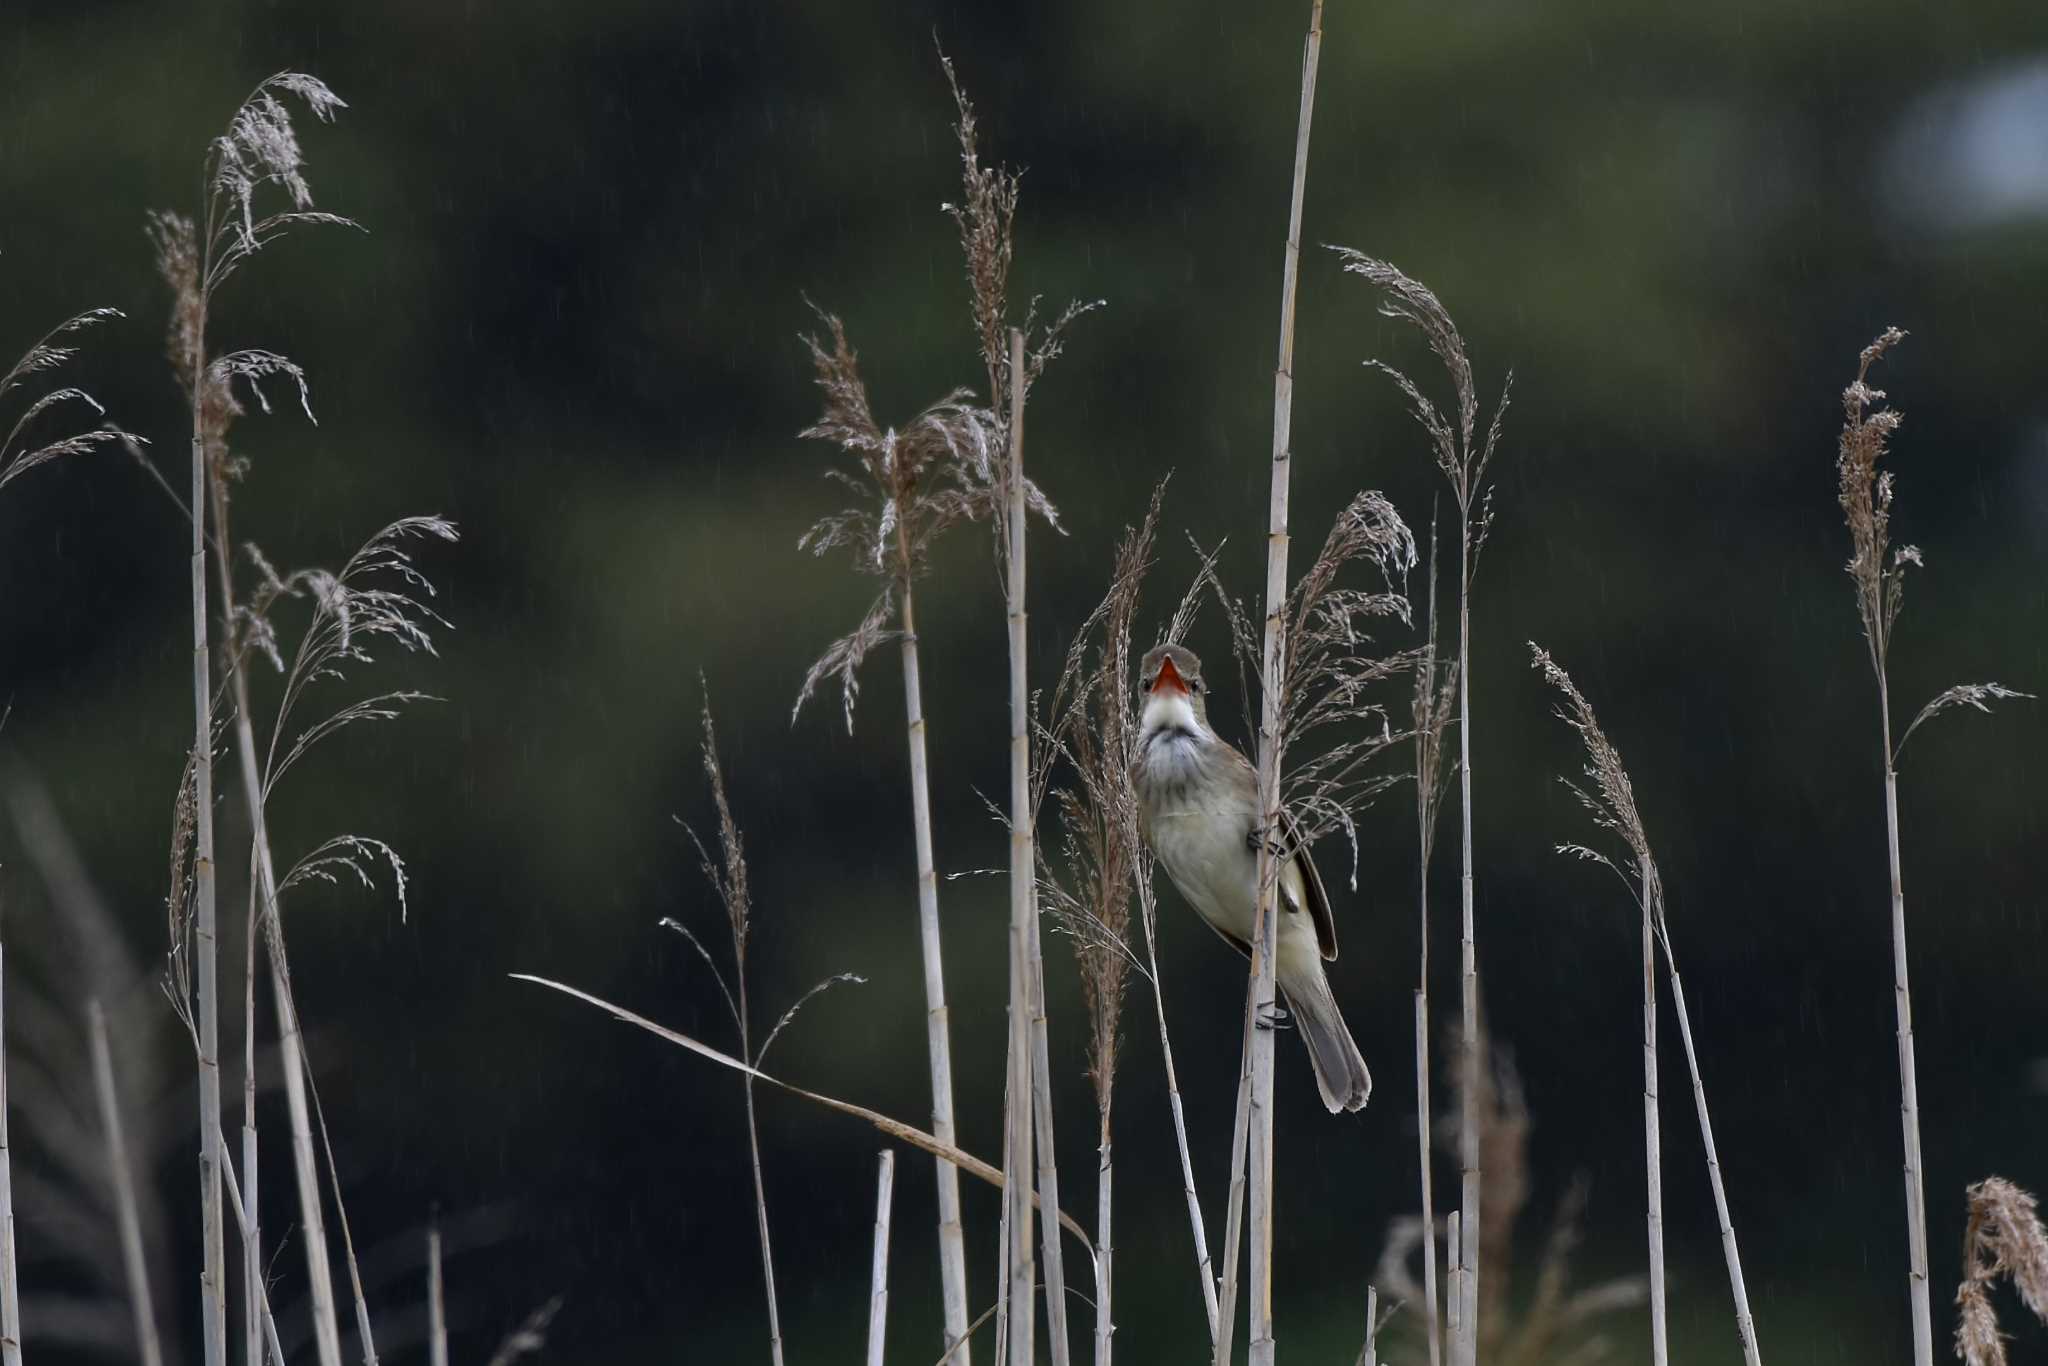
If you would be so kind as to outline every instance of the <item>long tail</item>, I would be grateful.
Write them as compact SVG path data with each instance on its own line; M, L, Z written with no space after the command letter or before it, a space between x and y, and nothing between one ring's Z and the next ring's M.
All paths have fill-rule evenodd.
M1371 1074L1345 1023L1319 962L1308 972L1285 975L1281 983L1308 1050L1322 1097L1331 1114L1359 1110L1367 1104L1372 1088Z

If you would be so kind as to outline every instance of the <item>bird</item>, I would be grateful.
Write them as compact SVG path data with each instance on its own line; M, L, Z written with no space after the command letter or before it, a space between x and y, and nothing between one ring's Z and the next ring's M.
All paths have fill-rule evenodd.
M1153 647L1140 663L1141 720L1134 772L1142 835L1180 894L1211 928L1249 957L1254 928L1262 825L1256 771L1242 753L1213 730L1207 719L1206 689L1198 656L1181 645ZM1338 1007L1322 964L1337 957L1335 928L1325 887L1291 819L1285 817L1275 855L1284 859L1277 878L1276 977L1307 1047L1322 1099L1332 1114L1359 1111L1371 1093L1371 1075Z

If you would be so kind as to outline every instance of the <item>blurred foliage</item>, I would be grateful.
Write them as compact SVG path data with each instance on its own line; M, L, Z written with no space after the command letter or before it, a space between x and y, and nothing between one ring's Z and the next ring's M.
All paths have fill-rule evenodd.
M460 1353L476 1357L544 1297L567 1296L548 1359L621 1362L762 1353L737 1086L701 1064L504 978L544 970L718 1038L712 985L658 917L710 915L711 899L671 818L707 809L691 747L703 671L756 868L756 972L778 998L833 970L872 979L817 1003L779 1048L778 1070L914 1120L925 1112L907 796L893 659L876 658L851 739L830 706L787 720L803 667L864 605L869 586L794 544L834 495L811 446L806 294L845 317L884 422L980 376L949 219L958 174L933 34L957 60L994 155L1026 168L1015 291L1107 300L1034 394L1030 459L1071 533L1034 545L1033 647L1044 679L1107 573L1114 536L1172 468L1160 610L1192 565L1178 534L1233 539L1225 573L1254 592L1302 14L1219 2L1015 7L375 1L348 6L35 5L0 20L0 342L18 349L79 308L117 305L130 320L89 337L81 379L175 471L183 449L142 213L192 205L203 142L262 74L313 70L351 102L337 127L305 130L320 200L369 230L302 234L241 275L218 310L222 341L284 350L307 367L320 420L250 419L235 526L280 564L334 561L394 515L438 511L463 525L464 544L429 556L454 633L402 678L449 700L323 752L273 817L285 859L339 827L391 838L413 864L412 914L321 889L294 902L297 983L361 1243L410 1231L429 1205L510 1204L516 1232L449 1265ZM1576 673L1628 760L1663 863L1764 1343L1806 1361L1900 1355L1906 1312L1876 716L1834 502L1833 439L1857 350L1887 323L1913 333L1878 377L1904 411L1897 535L1924 548L1892 663L1902 707L1961 677L2048 685L2048 405L2039 387L2048 262L2041 206L1972 218L1951 174L1986 148L1908 134L1964 128L1972 94L2043 71L2048 23L2025 4L1419 4L1331 8L1310 169L1297 379L1295 526L1307 540L1363 485L1427 523L1437 475L1369 355L1429 368L1315 242L1361 247L1430 283L1460 321L1488 391L1515 369L1495 536L1479 582L1475 671L1481 950L1489 1010L1528 1082L1539 1205L1590 1172L1588 1276L1634 1267L1641 1237L1634 915L1596 875L1549 852L1584 831L1551 777L1577 761L1524 657L1534 637ZM40 470L0 499L0 751L42 775L137 946L157 949L169 810L185 745L183 549L176 511L120 456ZM1918 737L1902 781L1937 1298L1956 1280L1964 1182L1994 1171L2042 1187L2048 1101L2027 1079L2042 1046L2048 712L2025 703ZM1362 1120L1331 1121L1283 1052L1280 1321L1290 1342L1352 1352L1383 1223L1411 1203L1412 826L1397 800L1379 810L1334 981L1383 1086ZM942 870L998 867L1003 837L977 798L1003 785L1002 617L987 541L966 530L947 543L920 603ZM811 1360L853 1331L864 1292L873 1136L770 1097L761 1120L793 1355ZM1151 1042L1135 1025L1118 1125L1125 1351L1184 1357L1203 1337ZM1221 1182L1241 968L1166 897L1168 990L1202 1179ZM963 1137L998 1152L1004 894L994 878L944 886ZM1685 1123L1666 1133L1676 1336L1731 1357L1710 1209ZM929 1181L913 1159L899 1181L893 1343L906 1362L937 1352ZM1079 992L1057 940L1048 951L1072 1190L1090 1185ZM10 833L0 839L9 934L53 932ZM991 1288L994 1200L972 1193L973 1276ZM290 1193L270 1179L270 1229L286 1227ZM193 1327L185 1282L159 1293Z

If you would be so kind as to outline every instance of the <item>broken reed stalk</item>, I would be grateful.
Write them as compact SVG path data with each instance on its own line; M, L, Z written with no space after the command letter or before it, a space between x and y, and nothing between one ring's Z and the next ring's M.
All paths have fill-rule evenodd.
M877 1182L877 1203L871 1267L871 1285L867 1345L867 1366L884 1366L885 1354L889 1241L893 1194L894 1153L886 1149L880 1153Z
M1657 1026L1655 914L1650 896L1642 897L1641 939L1642 943L1644 1098L1646 1173L1646 1214L1653 1366L1666 1366L1669 1361L1661 1165L1661 1135L1657 1046ZM1646 854L1638 859L1639 886L1650 888L1656 884L1654 870Z
M428 1330L429 1366L450 1366L442 1259L442 1242L437 1215L430 1222L427 1237L428 1308L429 1321Z
M1272 1300L1274 1221L1274 1039L1276 923L1273 902L1277 879L1273 837L1282 829L1281 785L1286 659L1285 626L1290 597L1288 573L1290 463L1295 317L1301 229L1315 88L1322 36L1323 0L1313 0L1303 56L1300 101L1284 259L1272 439L1258 773L1261 830L1251 976L1248 1142L1250 1281L1248 1344L1250 1366L1271 1366L1275 1353Z
M0 992L0 1362L7 1366L21 1366L22 1358L18 1272L16 1256L14 1207L12 1189L11 1154L8 1137L5 1074L4 1013L4 992ZM4 977L4 949L0 949L0 977Z
M1654 969L1653 946L1661 943L1690 1079L1746 1366L1761 1366L1759 1349L1681 981L1670 936L1662 885L1629 775L1583 692L1545 650L1530 642L1532 664L1565 700L1556 714L1577 733L1586 751L1585 784L1564 780L1596 825L1627 846L1636 881L1605 853L1576 843L1557 846L1559 851L1603 865L1620 878L1642 909L1646 935L1646 978ZM1646 1153L1654 1345L1664 1339L1661 1180L1661 1150L1656 1099L1654 984L1646 979L1644 990Z
M104 1010L96 997L88 1002L87 1012L93 1072L101 1124L105 1136L109 1178L112 1187L128 1297L137 1346L143 1366L162 1366L163 1354L155 1320L134 1180L117 1095ZM253 1300L249 1316L261 1324Z

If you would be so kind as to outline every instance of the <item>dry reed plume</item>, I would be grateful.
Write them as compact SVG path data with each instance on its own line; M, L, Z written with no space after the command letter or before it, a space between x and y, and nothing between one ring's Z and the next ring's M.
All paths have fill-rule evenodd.
M1963 1247L1964 1276L1955 1296L1959 1317L1955 1338L1956 1355L1970 1366L2006 1366L2005 1335L2000 1332L1990 1293L2000 1278L2008 1279L2036 1320L2048 1325L2048 1235L2039 1218L2035 1197L2003 1178L1993 1176L1969 1186L1966 1191L1968 1218Z
M1663 949L1672 999L1677 1015L1734 1304L1738 1332L1747 1366L1760 1366L1760 1352L1683 990L1665 915L1664 891L1627 772L1586 697L1549 654L1531 642L1532 665L1565 700L1556 714L1577 733L1586 751L1585 784L1565 782L1599 828L1621 841L1632 856L1632 869L1626 871L1605 852L1579 844L1561 844L1558 851L1604 865L1624 882L1642 911L1645 935L1644 983L1646 1136L1653 1305L1653 1346L1663 1348L1661 1154L1656 1097L1652 936Z
M105 418L105 408L85 390L71 386L61 386L44 393L27 404L0 441L0 489L31 470L67 456L81 454L119 439L124 434L105 422L88 431L52 438L39 438L34 446L25 439L43 415L63 405L80 405L90 408L96 418ZM51 330L30 347L0 379L0 400L27 384L33 376L55 372L77 355L79 347L58 340L121 314L117 309L101 308L76 315Z
M700 754L717 818L716 856L690 827L685 827L699 855L700 866L725 912L732 950L732 973L730 980L701 940L679 920L663 919L662 925L682 935L704 960L720 990L739 1037L742 1057L757 1068L775 1039L811 999L837 983L863 980L850 974L837 974L817 984L783 1015L757 1050L753 1048L748 993L747 952L754 910L742 836L729 805L716 744L715 728L707 697L702 709ZM754 1099L754 1077L750 1074L744 1077L746 1125L769 1327L771 1359L779 1366L783 1359L783 1342Z

